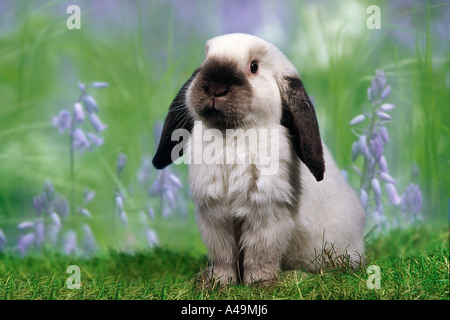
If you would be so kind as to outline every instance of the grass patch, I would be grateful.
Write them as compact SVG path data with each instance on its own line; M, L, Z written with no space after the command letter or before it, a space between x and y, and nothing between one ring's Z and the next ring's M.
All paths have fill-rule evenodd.
M0 256L0 299L7 300L22 299L65 300L69 299L122 300L186 300L213 300L218 299L237 300L261 300L360 299L400 299L404 300L431 299L449 299L449 254L448 239L448 229L443 227L437 230L424 227L411 230L397 231L369 243L367 265L377 265L381 272L381 289L368 289L367 284L368 275L366 266L356 271L348 272L332 271L320 274L312 274L300 271L290 271L282 273L278 282L271 285L251 286L217 286L213 288L201 288L196 285L195 276L206 264L206 257L202 255L194 255L162 249L137 253L133 255L111 251L106 251L90 259L73 258L50 253L22 258L9 255ZM412 234L422 234L421 239L428 239L429 248L418 248L415 253L411 248L381 255L384 247L386 253L395 243L407 239ZM68 265L79 265L81 272L81 289L67 289L66 282L71 273L66 273Z

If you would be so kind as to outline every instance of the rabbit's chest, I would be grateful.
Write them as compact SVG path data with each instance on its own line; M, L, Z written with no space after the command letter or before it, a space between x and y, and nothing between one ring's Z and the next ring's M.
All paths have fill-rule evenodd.
M194 133L191 139L189 153L191 157L189 167L189 177L191 194L196 205L219 206L227 211L238 211L242 208L268 205L274 202L292 202L296 193L292 184L292 159L288 142L284 134L270 132L261 134L254 140L254 136L245 143L238 143L245 140L242 136L228 137L223 138L218 131L209 133L211 138L196 136L194 126Z

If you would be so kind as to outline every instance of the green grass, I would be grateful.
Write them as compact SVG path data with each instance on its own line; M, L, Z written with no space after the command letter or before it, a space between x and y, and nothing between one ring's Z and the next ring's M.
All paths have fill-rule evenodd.
M133 255L107 250L91 259L72 258L48 252L42 255L29 256L24 259L8 255L1 256L0 273L0 300L25 299L105 299L122 300L133 299L179 300L192 299L263 300L358 299L397 299L408 300L427 299L440 300L449 298L449 262L448 229L443 227L438 228L418 227L412 229L397 231L379 238L372 239L368 244L367 265L355 272L343 272L336 270L318 274L312 274L300 271L289 271L281 273L279 281L271 285L239 286L223 286L203 287L197 284L195 276L207 263L205 256L162 249L137 253ZM81 273L81 289L67 289L66 282L71 273L66 273L68 265L79 265ZM367 282L369 275L366 269L368 265L377 265L381 271L381 289L368 289Z

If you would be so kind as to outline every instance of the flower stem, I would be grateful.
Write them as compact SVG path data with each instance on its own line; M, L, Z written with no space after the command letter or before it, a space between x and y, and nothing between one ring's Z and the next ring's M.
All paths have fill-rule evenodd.
M73 113L72 120L71 131L69 137L70 135L70 139L69 164L70 188L70 213L73 214L75 213L75 162L74 164L75 158L74 151L75 151L73 146L74 142L74 136L75 124L74 115Z
M368 184L370 183L370 179L369 178L371 174L368 170L368 161L369 161L367 157L365 157L364 160L363 165L363 169L361 177L361 181L360 190L363 189L368 190ZM376 113L375 114L376 109L376 105L372 103L373 110L370 118L370 122L367 135L367 144L370 149L370 142L372 138L373 129L374 129Z

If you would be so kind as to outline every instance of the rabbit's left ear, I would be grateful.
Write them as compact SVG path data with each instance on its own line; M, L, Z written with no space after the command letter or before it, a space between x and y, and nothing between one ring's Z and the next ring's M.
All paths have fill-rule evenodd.
M321 181L324 175L325 167L321 137L320 136L319 127L314 108L309 98L299 77L297 76L286 76L278 81L282 100L282 113L281 124L289 129L291 136L291 140L296 153L304 164L307 166L318 182Z
M172 141L172 133L178 129L185 129L192 133L194 121L186 105L186 91L188 90L189 86L200 70L198 67L191 76L181 88L172 102L169 108L168 114L165 120L162 131L158 147L155 155L152 161L153 164L156 169L163 169L177 159L172 159L172 151L174 147L180 143L184 145L188 141ZM181 149L179 156L182 157L182 151Z

